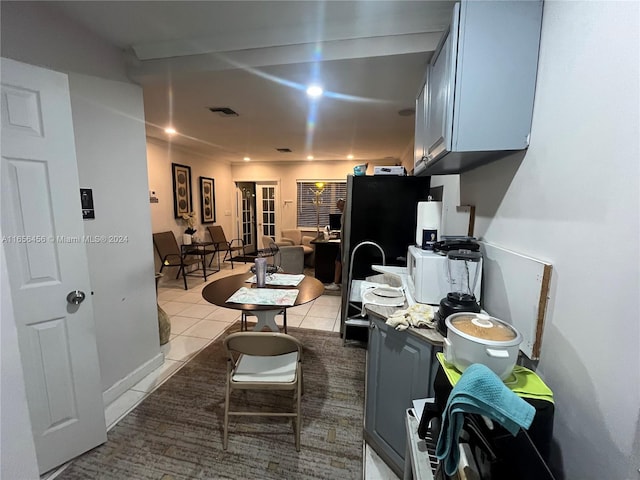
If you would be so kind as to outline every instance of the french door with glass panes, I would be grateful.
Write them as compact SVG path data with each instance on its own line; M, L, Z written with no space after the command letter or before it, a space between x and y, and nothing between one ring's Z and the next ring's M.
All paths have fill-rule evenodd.
M278 221L278 217L277 182L265 182L256 184L257 206L257 222L259 235L258 236L261 245L262 236L266 235L277 241ZM264 244L259 247L264 249Z
M255 217L255 183L251 182L236 182L237 212L237 224L238 232L237 237L243 240L245 247L245 252L248 254L255 252L258 247L256 242Z

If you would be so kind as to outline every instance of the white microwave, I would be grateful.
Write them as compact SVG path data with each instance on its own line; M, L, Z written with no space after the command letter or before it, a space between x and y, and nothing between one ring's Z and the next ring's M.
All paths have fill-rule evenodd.
M446 264L447 260L447 256L427 250L423 250L414 246L410 246L408 250L407 260L408 285L411 294L416 302L437 305L451 290L449 283ZM474 295L479 303L480 300L482 277L482 271L480 271L477 284L475 288ZM482 269L482 259L478 264L474 264L472 268L478 268ZM472 279L475 275L475 270L469 273Z

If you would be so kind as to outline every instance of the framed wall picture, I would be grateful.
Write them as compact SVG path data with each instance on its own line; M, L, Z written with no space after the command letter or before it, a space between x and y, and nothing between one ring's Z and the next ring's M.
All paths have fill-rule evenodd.
M175 218L182 218L182 214L187 214L191 212L193 207L192 201L191 178L191 170L189 166L172 163L173 186L174 206L174 214Z
M212 223L216 221L215 206L215 195L214 178L200 177L200 196L201 202L200 206L201 216L201 223Z

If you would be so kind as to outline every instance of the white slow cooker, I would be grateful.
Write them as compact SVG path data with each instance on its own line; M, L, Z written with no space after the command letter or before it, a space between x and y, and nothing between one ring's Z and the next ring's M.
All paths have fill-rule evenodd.
M510 375L517 360L522 336L514 327L503 321L485 314L464 312L449 315L445 320L447 328L447 336L444 340L444 353L446 361L452 364L461 372L474 363L484 364L503 380Z

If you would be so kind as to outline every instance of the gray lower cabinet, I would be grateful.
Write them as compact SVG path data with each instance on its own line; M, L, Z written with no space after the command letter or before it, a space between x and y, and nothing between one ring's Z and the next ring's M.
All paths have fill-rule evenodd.
M433 396L433 380L437 366L434 354L441 349L407 331L398 331L385 324L385 320L375 315L370 315L371 322L369 336L367 358L365 422L364 438L401 479L403 474L406 440L405 419L406 409L412 406L412 400Z

